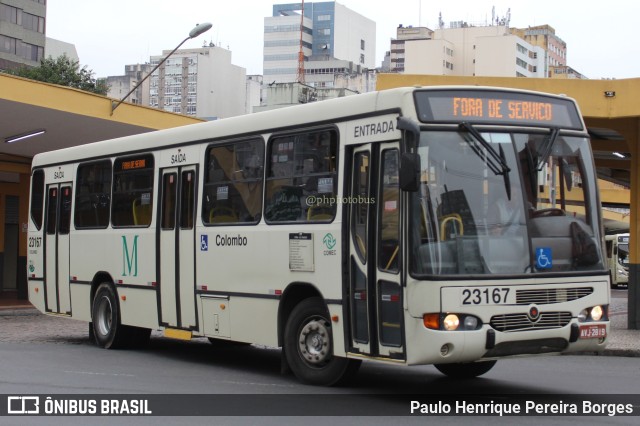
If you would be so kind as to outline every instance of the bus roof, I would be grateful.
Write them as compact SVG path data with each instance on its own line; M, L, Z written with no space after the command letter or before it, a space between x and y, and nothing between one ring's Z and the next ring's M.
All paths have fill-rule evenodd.
M385 112L401 112L402 107L413 105L413 93L417 90L442 90L453 89L488 90L539 94L543 93L516 89L476 86L444 86L416 87L398 88L356 95L229 118L150 132L37 154L33 159L32 168L80 161L85 159L106 157L179 145L226 138L235 138L281 130L338 122ZM567 98L563 96L545 94L547 96Z

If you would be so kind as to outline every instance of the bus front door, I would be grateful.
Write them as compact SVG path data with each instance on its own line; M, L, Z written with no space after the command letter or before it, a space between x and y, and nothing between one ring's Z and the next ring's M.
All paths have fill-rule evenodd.
M374 356L401 359L405 359L404 348L403 303L401 277L401 253L399 167L399 143L384 143L361 146L354 149L352 157L352 177L350 185L349 234L349 279L348 288L349 302L347 306L349 319L350 351Z
M160 317L160 323L165 326L189 330L196 329L195 262L195 223L197 176L197 169L195 165L163 169L161 173L160 218L158 225L159 231L159 257Z
M47 312L66 314L71 314L70 290L70 241L69 237L72 197L72 188L71 183L58 183L47 186L46 213L44 232L45 282L45 303Z

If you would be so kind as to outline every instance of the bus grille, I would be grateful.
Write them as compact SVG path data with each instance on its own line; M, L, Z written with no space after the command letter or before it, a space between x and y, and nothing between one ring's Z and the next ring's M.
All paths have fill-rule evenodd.
M497 315L491 318L490 324L494 329L503 332L526 331L561 328L570 323L572 317L570 312L546 312L540 314L539 319L535 321L531 320L526 313L511 314L501 315Z
M582 287L578 288L568 288L546 289L516 290L516 303L520 305L538 304L540 305L567 302L579 299L587 296L593 293L594 289L591 287Z

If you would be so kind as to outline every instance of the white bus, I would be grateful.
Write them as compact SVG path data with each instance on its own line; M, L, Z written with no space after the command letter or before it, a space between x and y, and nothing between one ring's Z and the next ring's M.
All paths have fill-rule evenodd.
M111 349L147 340L152 329L164 330L166 336L184 339L199 337L282 347L283 362L303 382L330 385L344 380L366 359L400 365L433 364L448 376L471 377L486 373L500 357L603 349L608 335L609 278L605 264L597 182L587 131L573 99L527 91L474 87L398 88L396 89L138 135L41 154L34 157L28 235L28 277L30 301L42 312L89 322L96 344Z
M605 236L607 262L611 283L611 287L617 287L620 285L628 285L629 279L629 233L624 234L608 235Z

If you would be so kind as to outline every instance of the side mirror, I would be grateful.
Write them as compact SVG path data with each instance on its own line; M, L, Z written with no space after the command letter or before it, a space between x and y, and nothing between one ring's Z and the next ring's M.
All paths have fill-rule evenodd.
M420 179L420 155L416 153L403 153L400 160L399 181L400 187L403 191L412 192L418 191Z

